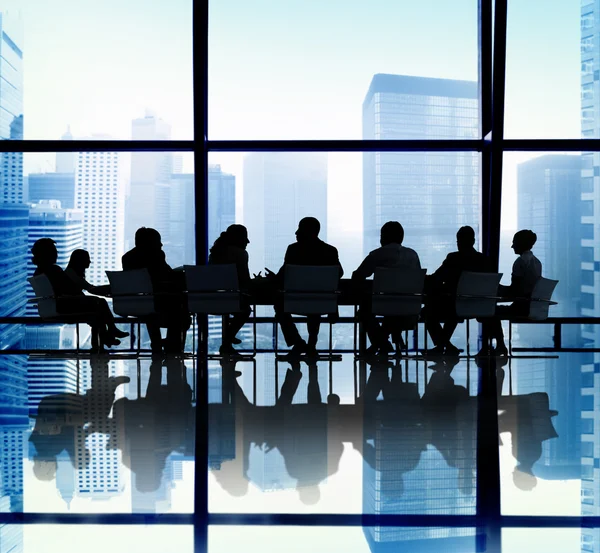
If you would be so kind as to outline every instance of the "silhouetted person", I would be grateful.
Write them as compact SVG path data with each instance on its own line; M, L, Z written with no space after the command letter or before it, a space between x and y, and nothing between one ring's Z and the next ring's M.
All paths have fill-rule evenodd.
M448 254L441 266L430 276L426 280L426 289L428 296L427 304L424 310L424 315L427 321L427 328L435 346L429 353L435 355L458 355L461 351L456 347L450 341L458 323L455 310L456 300L455 296L459 280L463 271L478 272L489 272L489 264L487 258L481 253L475 250L475 230L469 226L462 226L456 234L458 251ZM444 321L443 329L440 320Z
M504 339L501 318L523 317L529 314L529 299L537 282L542 275L542 264L534 255L531 250L536 242L537 238L536 234L530 230L522 230L514 234L512 248L519 257L515 261L512 268L511 281L510 286L499 286L498 295L507 298L516 298L511 306L499 306L496 310L496 318L483 322L483 345L480 355L488 355L492 352L489 350L491 340L496 338L496 347L494 351L496 355L504 356L508 354Z
M217 239L210 251L208 264L232 264L236 265L240 291L248 293L250 288L249 256L246 249L249 242L246 226L235 224L229 226ZM250 303L246 296L242 296L241 305L242 311L231 316L226 327L223 331L222 344L220 348L220 353L229 355L237 353L232 344L240 344L241 340L236 337L237 334L248 320L251 313Z
M288 246L285 256L283 265L277 275L277 285L283 290L285 269L286 265L323 266L339 266L340 279L344 273L340 263L337 249L319 239L320 225L319 221L313 217L305 217L299 223L296 233L297 242ZM292 347L290 356L297 356L305 352L312 356L316 355L316 349L320 325L320 315L307 315L307 327L309 336L308 344L301 337L294 323L290 313L285 313L283 309L283 301L280 297L275 304L275 313L276 319L279 323L287 345ZM268 276L273 274L268 272Z
M353 281L360 282L365 280L374 274L377 268L421 269L419 257L415 251L402 245L404 237L404 230L400 222L392 221L384 224L381 229L380 238L381 247L372 251L354 272L352 276ZM389 319L384 319L385 330L380 326L372 312L371 295L366 295L360 304L359 316L363 322L371 344L367 350L367 354L388 353L393 351L393 346L388 340L389 332L396 324ZM395 341L400 344L400 338Z
M58 254L55 243L51 238L42 238L35 242L31 251L33 256L32 261L36 268L33 276L45 275L51 283L56 299L57 312L67 315L82 314L90 314L87 322L92 328L92 349L98 351L104 346L112 346L120 343L117 337L127 335L116 328L113 315L106 301L100 298L91 296L85 296L81 287L72 280L57 264ZM98 336L101 343L95 343Z
M183 292L185 286L183 273L173 270L166 261L165 253L162 249L161 237L159 232L151 228L141 227L135 233L135 247L121 257L123 270L147 269L151 279L155 296L155 304L158 314L158 318L148 320L146 324L151 343L153 353L162 353L162 339L160 330L161 326L168 328L165 349L169 353L180 353L183 349L186 331L190 328L191 321Z

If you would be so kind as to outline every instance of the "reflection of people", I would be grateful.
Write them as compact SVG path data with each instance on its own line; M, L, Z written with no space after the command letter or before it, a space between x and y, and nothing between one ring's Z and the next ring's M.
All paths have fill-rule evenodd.
M554 438L558 436L550 418L557 415L557 411L549 410L549 399L546 393L539 392L520 396L500 396L499 401L499 409L501 413L498 419L500 433L511 432L512 436L512 452L517 462L513 475L513 479L516 486L525 491L533 489L537 484L537 479L533 472L533 466L541 457L543 441Z
M283 290L285 269L286 265L325 266L339 266L340 279L343 274L343 270L340 263L337 249L319 239L320 223L315 217L305 217L299 223L296 233L297 242L288 246L284 259L284 263L277 276L278 284ZM305 352L315 357L320 325L320 315L307 315L307 326L309 338L307 344L301 337L290 313L284 313L282 301L276 301L275 308L276 319L279 323L287 345L292 347L291 355L296 356Z
M123 383L129 382L129 377L108 377L108 358L95 356L90 359L92 381L91 386L83 396L71 393L55 394L43 397L38 407L35 426L30 438L35 450L33 457L35 476L41 480L51 480L56 476L57 458L62 451L66 451L74 468L84 468L89 464L90 454L84 443L77 441L100 430L103 426L103 422L107 420L114 401L116 388ZM80 447L84 450L77 453Z
M33 256L32 261L36 268L33 276L45 275L49 280L56 298L57 311L62 314L89 314L88 324L93 328L93 349L99 349L103 346L111 346L121 344L117 337L127 335L116 328L113 315L107 303L104 299L84 295L81 287L74 283L57 264L58 254L54 240L47 238L43 238L36 241L31 250ZM97 336L101 341L97 344Z
M250 287L249 258L246 248L249 242L246 226L235 224L229 226L217 239L210 251L208 264L233 264L237 267L238 284L241 291L247 293ZM251 313L250 302L242 295L241 305L242 311L232 315L223 331L222 345L220 349L220 354L236 354L232 344L240 344L241 340L236 337L237 334L248 320Z
M141 227L135 233L135 247L122 257L123 270L147 269L151 279L155 296L155 303L158 314L156 319L148 320L146 324L152 347L153 353L162 353L161 327L167 327L167 334L165 349L167 353L181 353L183 350L185 335L191 324L191 319L189 315L183 293L184 287L184 279L183 274L173 270L166 261L165 253L162 249L162 243L160 233L152 228Z
M496 318L486 321L483 326L484 334L482 355L489 355L489 348L492 339L496 339L495 355L506 356L508 352L504 339L504 334L502 328L501 319L505 318L527 316L529 312L529 300L536 284L542 275L542 264L531 251L537 239L536 234L530 230L522 230L514 234L512 248L519 257L515 261L512 268L511 281L510 286L500 286L498 291L499 295L505 298L512 298L516 300L511 306L499 306L496 311Z
M421 269L419 257L415 251L402 245L404 237L404 230L400 222L392 221L386 223L382 226L380 239L381 247L370 252L353 274L352 278L354 282L359 283L365 280L374 274L377 268ZM359 316L365 326L371 345L367 350L366 354L388 353L393 351L393 346L388 340L388 336L393 329L397 331L396 325L389 320L384 318L385 330L380 326L372 312L371 297L367 296L360 304ZM397 336L396 343L401 344L400 332L393 332Z
M123 463L131 469L135 476L135 487L142 492L151 492L159 488L167 458L171 453L185 448L186 435L189 430L192 392L186 378L186 369L182 360L174 356L168 356L165 362L166 368L167 384L162 386L162 363L155 360L151 363L149 379L145 397L137 400L121 399L115 402L113 409L113 419L117 419L125 428L125 437ZM110 443L114 448L117 443L113 438Z

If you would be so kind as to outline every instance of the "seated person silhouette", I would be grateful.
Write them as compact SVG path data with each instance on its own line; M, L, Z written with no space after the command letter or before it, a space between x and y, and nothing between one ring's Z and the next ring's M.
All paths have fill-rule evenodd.
M391 221L384 224L381 229L380 238L381 247L370 252L353 274L351 279L358 283L373 275L378 268L420 269L421 267L418 255L415 251L402 245L404 237L404 229L398 221ZM394 350L387 337L395 325L395 321L384 318L384 329L380 326L372 312L371 295L367 295L360 303L359 317L364 325L371 344L366 353L371 356L380 353L386 354ZM395 339L396 343L400 343L400 339Z
M537 282L542 275L542 264L531 251L537 239L537 235L532 230L522 230L514 234L512 248L518 257L513 263L510 286L499 286L498 295L507 298L515 298L514 303L509 306L499 306L496 311L496 318L491 319L483 322L483 345L478 355L489 355L493 353L499 356L506 356L508 352L504 339L501 318L514 317L524 317L528 315L531 295ZM491 341L496 338L496 350L491 350Z
M475 240L475 230L469 226L462 226L456 234L458 251L448 254L441 266L431 275L426 278L426 288L429 299L424 310L424 315L427 321L427 328L435 347L427 353L434 355L458 355L461 351L456 347L450 341L458 323L455 310L455 295L462 271L481 272L489 272L489 263L486 257L474 248ZM444 320L444 327L441 326L440 320Z
M82 249L77 249L72 252L65 273L80 289L94 295L105 296L110 296L110 285L106 285L94 286L86 280L85 271L90 267L91 263L89 252ZM127 336L129 333L122 333L122 337Z
M297 242L288 246L285 256L283 265L276 276L276 281L279 288L283 290L285 269L286 265L323 266L339 266L340 279L344 273L340 263L337 249L319 239L320 223L315 217L305 217L299 223L296 233ZM283 299L279 298L275 303L275 318L279 323L287 345L293 347L289 355L293 357L305 353L314 356L318 355L316 349L321 320L320 315L307 315L308 344L300 335L290 313L285 313L283 307ZM273 273L267 270L267 276L274 277Z
M246 249L249 242L247 229L244 225L235 224L229 226L217 239L210 251L208 264L234 264L237 268L238 282L240 291L248 293L250 286L249 257ZM248 320L251 313L250 303L246 297L242 296L241 304L242 311L232 315L228 322L227 327L223 329L223 336L220 351L221 355L233 355L237 354L232 344L240 344L241 340L236 337L237 334Z
M167 337L165 341L165 352L170 353L182 353L186 334L191 324L191 318L188 312L185 297L183 293L185 286L183 273L173 270L166 261L165 253L162 249L161 235L156 229L141 227L135 233L135 247L123 255L122 260L123 270L147 269L151 279L155 296L155 304L157 312L157 318L149 319L146 324L151 343L152 353L161 354L163 349L163 345L160 328L167 327Z
M109 347L120 344L118 338L129 334L118 330L114 322L114 317L106 301L100 298L84 295L82 288L75 283L57 264L58 254L54 240L47 238L43 238L36 241L31 249L33 256L32 261L36 268L33 276L44 275L49 279L56 297L57 311L61 314L69 315L84 314L90 319L85 321L92 327L92 351L101 351L105 345Z

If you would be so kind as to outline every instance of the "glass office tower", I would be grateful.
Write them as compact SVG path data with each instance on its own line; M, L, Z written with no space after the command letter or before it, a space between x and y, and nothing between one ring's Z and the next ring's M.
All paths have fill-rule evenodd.
M478 232L480 205L479 177L480 173L479 154L472 152L364 152L363 157L363 204L364 254L379 247L379 232L382 225L389 220L399 220L405 228L405 244L418 252L423 267L433 270L442 262L446 254L455 249L455 237L458 227L471 224ZM373 78L363 104L363 138L372 140L405 139L472 139L478 137L478 87L476 82L382 74L376 74Z

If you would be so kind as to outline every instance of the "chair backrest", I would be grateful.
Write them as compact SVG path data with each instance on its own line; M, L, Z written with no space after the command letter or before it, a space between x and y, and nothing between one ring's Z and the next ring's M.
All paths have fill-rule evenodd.
M425 269L377 268L374 274L373 284L372 311L374 315L401 316L416 316L420 313L423 300L422 295L426 273Z
M106 271L107 276L110 283L111 293L113 300L113 311L120 316L130 316L141 317L155 314L155 306L152 283L148 269L137 269L126 271Z
M534 320L544 320L548 318L551 298L554 291L559 281L540 277L536 283L532 292L529 310L529 314L528 318Z
M316 266L286 265L284 271L284 312L301 315L320 314L337 313L337 296L336 292L339 284L340 272L339 266Z
M33 288L37 304L39 316L42 318L58 317L57 304L52 285L50 281L46 275L39 275L28 278L28 281Z
M239 282L236 264L211 264L199 266L185 265L184 269L188 294L188 308L191 313L222 315L241 312Z
M502 273L487 273L463 271L459 279L456 294L456 313L459 318L493 317L496 310L497 300L495 299L502 276Z

